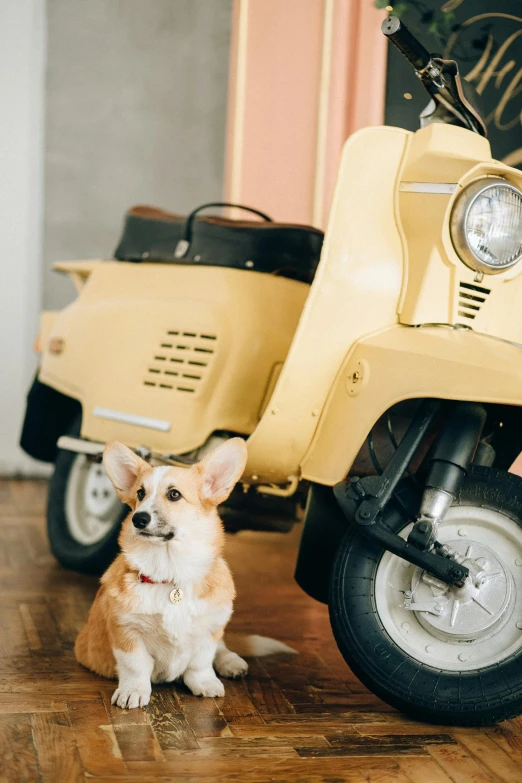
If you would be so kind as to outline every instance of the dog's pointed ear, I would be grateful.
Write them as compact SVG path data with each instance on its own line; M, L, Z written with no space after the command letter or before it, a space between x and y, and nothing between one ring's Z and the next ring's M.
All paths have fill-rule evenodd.
M230 494L243 473L246 465L247 457L247 448L245 442L242 438L232 438L221 445L205 457L196 466L202 477L202 486L201 493L203 499L215 505L222 503Z
M125 502L129 499L129 495L132 488L135 484L139 474L145 470L150 469L148 464L130 449L120 442L116 441L112 441L106 445L103 454L103 465L120 498Z

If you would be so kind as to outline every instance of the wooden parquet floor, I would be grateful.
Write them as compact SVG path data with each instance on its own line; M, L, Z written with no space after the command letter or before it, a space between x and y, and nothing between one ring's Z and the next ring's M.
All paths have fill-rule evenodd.
M276 656L252 661L247 680L226 683L226 697L215 700L194 698L181 686L155 686L150 707L125 712L109 705L114 684L89 673L74 661L73 644L97 588L96 579L61 569L49 554L44 525L46 482L0 481L0 783L96 781L100 783L167 781L201 783L219 780L228 783L330 783L374 781L385 783L486 783L490 781L522 781L522 722L518 720L485 729L453 729L415 722L387 706L365 689L345 666L332 637L326 608L305 596L292 580L299 530L289 535L244 532L229 538L227 556L237 579L238 595L232 630L260 633L282 639L299 650L299 656Z

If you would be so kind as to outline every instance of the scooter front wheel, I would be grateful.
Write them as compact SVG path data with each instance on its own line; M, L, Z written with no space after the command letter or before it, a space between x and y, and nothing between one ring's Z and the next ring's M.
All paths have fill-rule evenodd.
M48 533L52 552L61 564L68 568L87 573L101 573L113 560L117 552L117 541L122 522L128 510L120 501L102 465L81 454L59 450L55 464L54 474L50 482L47 515ZM79 436L81 420L77 419L68 434Z
M421 719L443 724L470 725L490 724L521 714L522 707L522 478L491 468L474 468L463 484L459 496L439 527L438 540L450 546L459 556L479 563L481 571L460 590L444 584L364 537L355 526L348 531L340 546L332 572L329 603L331 623L338 646L348 664L363 683L384 701ZM406 538L412 525L406 523L404 511L392 502L384 512L386 525Z

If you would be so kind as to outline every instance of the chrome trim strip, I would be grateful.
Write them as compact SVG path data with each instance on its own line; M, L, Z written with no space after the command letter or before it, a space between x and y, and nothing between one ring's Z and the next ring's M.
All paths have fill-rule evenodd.
M457 183L420 182L414 182L402 181L399 186L399 190L402 192L439 194L445 194L450 195L456 192L458 185Z
M99 407L95 407L93 411L93 415L99 418L133 425L146 428L157 430L164 432L169 432L171 428L171 423L164 420L155 419L143 416L131 414L116 410Z
M57 447L60 449L88 455L97 456L102 454L105 444L101 443L68 436L61 436L57 442Z
M418 329L436 327L444 327L458 331L470 333L484 337L522 349L522 344L493 335L478 331L468 325L457 323L453 324L438 322L427 322L422 324L412 325L404 325L408 328Z

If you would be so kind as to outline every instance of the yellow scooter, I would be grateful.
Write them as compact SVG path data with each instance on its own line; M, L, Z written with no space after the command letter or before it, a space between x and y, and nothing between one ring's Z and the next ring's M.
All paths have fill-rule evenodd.
M249 518L293 522L305 497L304 528L295 578L310 595L329 604L334 633L343 656L360 679L384 700L425 720L462 724L492 723L522 712L522 480L506 471L521 448L522 362L522 173L493 160L473 89L461 80L456 63L431 56L393 16L382 30L409 59L432 98L416 133L389 127L364 128L346 141L320 262L311 286L306 280L322 237L312 229L190 216L187 221L145 210L132 213L120 260L58 263L55 268L70 275L78 286L78 298L60 313L43 313L40 338L42 358L38 377L30 393L22 444L30 454L56 463L49 498L49 532L54 553L63 564L86 571L101 568L113 554L123 511L100 464L99 457L106 441L118 438L152 461L183 464L232 434L248 438L248 464L234 502L224 513L240 528Z

